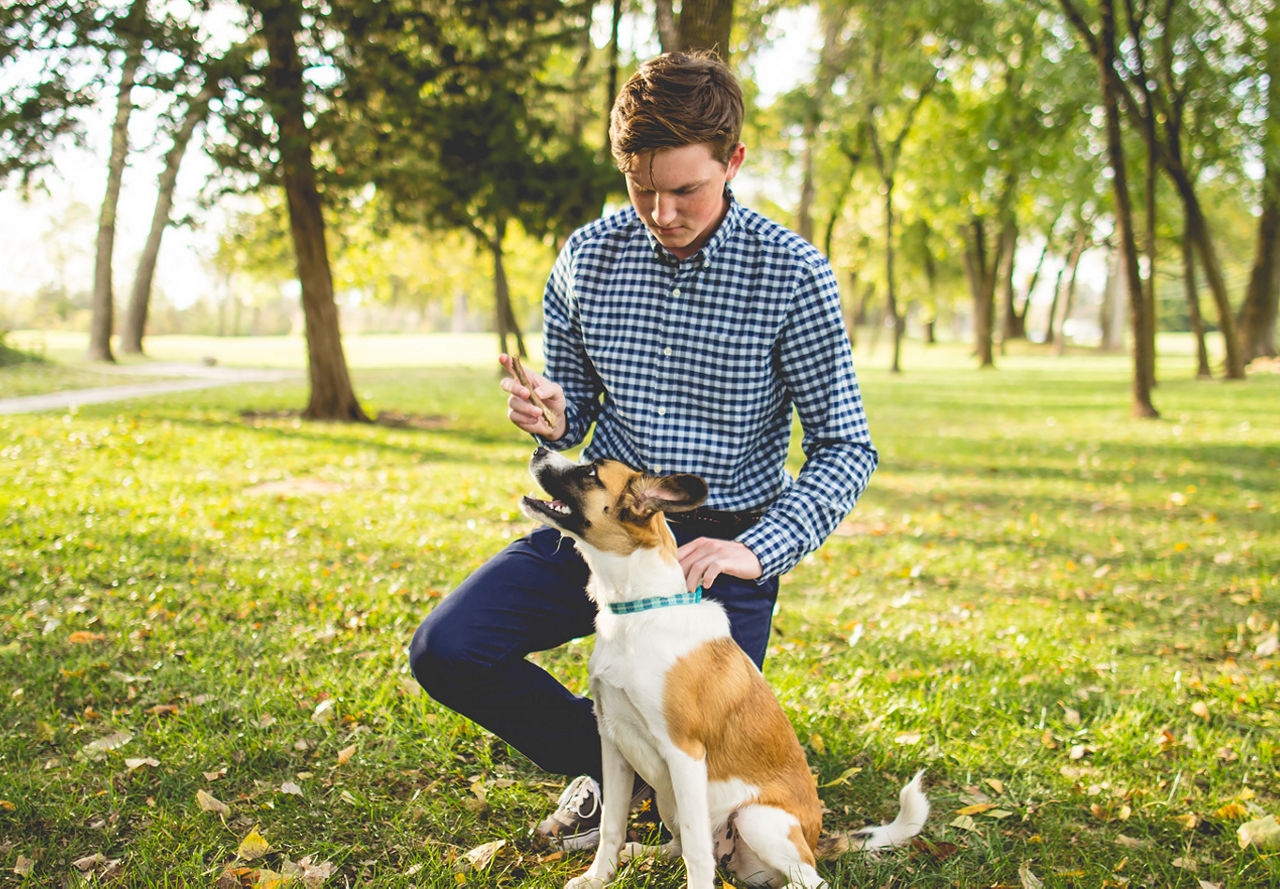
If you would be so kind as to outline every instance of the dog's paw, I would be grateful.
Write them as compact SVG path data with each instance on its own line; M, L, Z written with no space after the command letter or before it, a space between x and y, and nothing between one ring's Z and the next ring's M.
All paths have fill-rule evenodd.
M565 889L602 889L607 885L607 881L603 879L585 874L570 879L565 885Z

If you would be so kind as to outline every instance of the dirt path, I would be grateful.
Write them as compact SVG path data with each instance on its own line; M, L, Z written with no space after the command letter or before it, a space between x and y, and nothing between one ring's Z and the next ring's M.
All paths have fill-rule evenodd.
M147 382L135 382L122 385L70 390L37 395L0 399L0 415L7 415L62 410L88 405L133 399L156 395L247 383L270 382L299 379L300 371L275 369L222 367L180 363L156 363L115 368L106 371L134 376L151 375L172 378Z

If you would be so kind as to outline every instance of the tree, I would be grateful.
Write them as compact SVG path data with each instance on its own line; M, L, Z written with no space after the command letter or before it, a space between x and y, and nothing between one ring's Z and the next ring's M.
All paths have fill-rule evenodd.
M275 147L278 153L279 173L285 195L304 310L310 394L303 416L308 419L368 421L354 393L346 363L325 238L325 228L312 153L312 134L307 119L306 90L296 36L302 29L301 7L292 0L254 0L253 6L269 56L265 99L276 128Z
M522 354L525 348L512 307L504 258L508 229L517 222L529 233L559 238L598 213L607 185L617 177L593 150L560 125L564 102L575 98L548 73L548 56L557 45L574 45L588 21L586 4L565 5L559 0L491 0L481 8L449 6L449 18L437 17L406 1L377 4L377 14L343 21L343 30L354 38L343 60L347 81L335 108L349 124L336 131L337 152L370 179L396 218L438 229L463 229L492 256L496 328L502 351L508 351L511 337Z
M1246 296L1239 316L1239 328L1243 361L1248 362L1260 357L1277 357L1276 329L1280 291L1280 3L1273 2L1267 12L1258 54L1260 58L1259 75L1265 74L1268 90L1261 96L1262 118L1259 128L1264 170L1259 186L1260 209L1254 255Z
M704 50L716 52L726 62L731 54L730 35L733 18L733 0L683 0L678 21L674 13L672 0L655 0L655 19L662 52Z
M141 63L147 23L146 0L132 0L127 13L114 29L120 38L124 54L117 92L106 186L99 217L89 346L87 355L91 360L114 361L110 345L114 322L113 269L112 265L119 197L128 150L128 125L133 107L132 93Z
M1099 28L1096 34L1070 0L1060 0L1068 16L1086 41L1097 64L1106 128L1107 151L1111 169L1115 202L1116 222L1126 287L1129 298L1130 320L1134 335L1134 369L1132 381L1132 411L1135 416L1156 419L1159 415L1152 401L1148 369L1151 359L1146 353L1150 339L1145 328L1148 321L1137 246L1133 228L1132 202L1128 182L1127 158L1122 133L1119 82L1115 72L1117 49L1117 21L1114 0L1099 0Z
M124 353L141 354L154 275L163 234L170 224L174 194L181 162L195 129L207 116L210 103L218 91L215 75L208 75L188 102L180 123L173 133L171 146L165 156L164 166L159 179L156 201L148 235L136 271L127 312L120 334L120 347Z

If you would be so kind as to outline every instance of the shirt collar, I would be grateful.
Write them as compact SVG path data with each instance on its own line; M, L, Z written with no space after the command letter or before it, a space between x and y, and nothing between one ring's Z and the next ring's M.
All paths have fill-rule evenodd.
M699 251L685 261L704 269L710 265L717 252L731 237L740 224L743 211L741 206L736 200L730 188L726 184L725 193L729 203L726 213L707 244ZM682 263L662 246L653 234L642 224L642 228L658 261L669 266L677 266Z

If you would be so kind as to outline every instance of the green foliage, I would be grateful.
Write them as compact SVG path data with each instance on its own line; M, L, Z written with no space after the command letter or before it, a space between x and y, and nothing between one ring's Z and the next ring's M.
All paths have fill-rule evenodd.
M406 669L405 646L420 617L489 554L529 526L518 510L531 444L510 429L486 362L454 370L355 370L366 404L418 418L404 427L305 424L277 411L300 403L302 383L218 390L58 414L0 417L7 483L0 490L0 563L7 606L0 618L0 832L0 868L30 867L29 885L57 884L83 871L127 885L211 884L229 867L279 872L307 858L336 872L324 885L453 886L457 867L471 887L557 887L587 865L587 855L547 858L528 845L527 828L545 814L560 786L493 738L420 696ZM1240 384L1197 383L1180 351L1160 392L1166 421L1134 423L1125 414L1125 360L1011 353L998 376L972 370L963 348L922 355L907 378L864 367L861 379L882 464L860 506L826 546L785 579L766 673L796 726L822 788L829 833L889 816L898 786L922 765L935 807L920 848L870 859L851 853L819 864L832 885L954 886L1048 885L1268 886L1280 879L1275 851L1238 845L1240 824L1279 810L1275 622L1280 609L1280 545L1276 540L1280 437L1272 418L1280 377L1260 374ZM534 656L582 690L588 643ZM632 865L619 887L680 885L680 865ZM507 841L487 869L471 870L462 853L498 839ZM255 827L273 850L253 861L235 856ZM447 341L405 341L404 351L435 355ZM201 808L201 792L226 805L226 815Z

